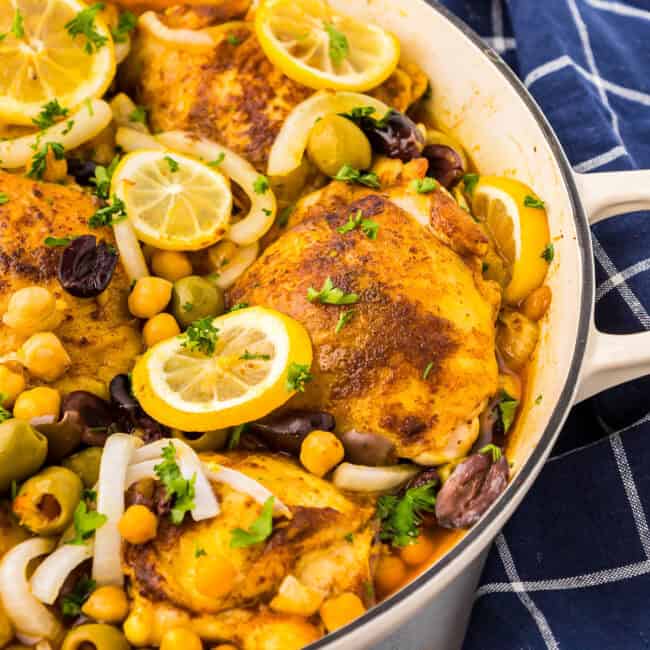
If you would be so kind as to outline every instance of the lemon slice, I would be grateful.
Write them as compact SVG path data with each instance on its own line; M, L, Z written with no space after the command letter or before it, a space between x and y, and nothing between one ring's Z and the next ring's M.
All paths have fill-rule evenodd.
M219 330L213 352L188 349L188 333L162 342L152 347L137 362L133 371L133 390L145 411L152 417L166 425L185 431L203 431L237 425L263 416L285 403L293 394L287 379L298 365L308 370L312 360L312 346L308 335L302 324L279 312L259 306L239 310L214 319L211 324Z
M546 210L531 188L521 182L508 178L492 176L481 176L473 191L472 200L472 211L475 216L486 224L501 254L511 267L511 281L505 289L503 299L512 306L517 304L543 283L548 269L548 263L543 255L550 241L550 235Z
M227 179L219 172L193 158L164 150L141 150L127 155L116 168L111 182L111 192L124 202L127 215L139 239L155 247L166 250L198 250L206 247L221 239L227 230L232 208L232 194Z
M0 121L17 124L29 124L40 112L44 104L56 98L62 107L72 110L88 99L101 97L112 81L116 67L113 41L108 28L99 15L95 15L92 24L95 45L90 44L85 35L71 35L65 26L89 7L77 0L45 0L38 2L31 0L0 0L0 35L5 35L0 42Z
M267 0L262 2L256 13L255 22L256 34L267 57L291 79L315 89L334 89L360 91L368 90L381 84L397 67L400 54L399 42L394 36L376 25L362 23L350 17L336 13L326 4L318 0Z

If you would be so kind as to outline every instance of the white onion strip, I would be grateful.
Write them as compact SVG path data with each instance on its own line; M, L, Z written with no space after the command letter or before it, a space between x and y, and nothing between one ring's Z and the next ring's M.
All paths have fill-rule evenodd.
M104 100L94 99L88 104L83 105L67 119L39 132L13 139L0 142L0 167L11 169L24 167L34 154L34 146L40 143L55 142L60 143L66 151L73 149L90 140L100 133L112 121L112 112L108 104Z
M125 152L129 153L144 149L151 150L164 150L165 148L155 137L149 134L133 128L122 126L117 129L115 138L116 144L122 148Z
M156 139L166 147L175 151L200 158L207 162L223 159L217 168L240 186L249 198L251 205L249 213L239 221L231 226L225 237L238 245L245 246L256 242L270 229L274 221L277 207L274 193L269 187L262 195L254 192L254 184L260 174L248 161L231 150L210 140L182 131L172 131L157 135Z
M41 563L32 576L30 583L32 594L42 602L50 605L54 603L68 575L83 562L93 557L93 545L91 544L73 545L67 544L60 547L53 552Z
M119 521L124 512L124 496L126 472L136 444L135 437L127 434L117 433L108 437L102 453L97 490L97 511L107 517L106 522L95 531L95 550L92 571L93 579L100 585L112 585L121 586L123 582L121 563L121 538L118 528Z
M147 31L152 35L161 40L166 41L174 45L183 47L196 45L202 47L212 47L216 42L208 30L175 29L165 26L154 11L147 11L139 17L138 27Z
M149 271L142 250L140 243L137 238L136 234L129 220L126 219L113 225L113 230L120 257L121 262L130 281L136 280L149 275Z
M243 473L230 468L222 467L218 470L214 471L206 467L206 471L209 479L213 481L226 484L236 491L249 495L257 502L263 505L270 497L274 497L274 511L291 518L291 510L269 490L260 483Z
M4 609L19 634L38 639L49 639L56 640L63 634L62 626L53 614L41 603L34 597L30 590L26 575L27 566L31 560L50 552L55 544L55 540L42 538L32 538L17 545L7 552L0 563L0 597Z
M236 252L231 257L227 264L220 270L218 276L214 281L217 286L224 290L232 286L236 281L257 258L259 251L259 242L255 242L249 245L237 248Z
M155 466L161 462L162 458L155 458L157 459L148 460L133 464L130 465L127 470L125 482L125 490L135 483L136 483L142 480L152 478L157 480L158 476L155 471Z
M332 483L340 489L356 492L380 492L390 490L398 487L420 472L422 470L414 465L399 465L380 467L357 465L345 462L339 465L332 475Z

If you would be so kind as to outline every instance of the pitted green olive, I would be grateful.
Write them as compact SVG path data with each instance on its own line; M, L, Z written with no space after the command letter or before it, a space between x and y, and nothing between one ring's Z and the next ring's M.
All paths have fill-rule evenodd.
M21 481L36 472L42 465L46 457L48 445L47 438L23 420L11 419L0 424L0 492L8 491L13 481Z
M190 433L185 433L178 430L173 430L172 435L188 444L193 449L198 452L209 451L214 451L222 449L225 445L229 435L229 429L219 429L196 434Z
M99 470L102 454L102 447L90 447L74 454L64 459L61 464L79 476L85 488L91 488L97 483L99 476Z
M311 160L322 172L331 177L335 177L343 165L347 164L357 169L367 169L371 166L372 152L368 139L360 128L351 121L336 114L330 114L317 121L310 132L307 147L307 151Z
M83 486L80 478L72 471L63 467L51 466L27 480L21 487L13 503L13 512L19 519L21 524L37 535L53 535L61 533L69 524L72 520L75 509L80 500Z
M86 624L72 629L66 636L60 650L103 650L129 650L130 647L124 635L115 627L105 624Z
M171 306L173 314L182 327L186 327L196 320L209 316L217 316L222 314L224 310L224 299L223 292L211 282L199 276L188 276L174 283Z

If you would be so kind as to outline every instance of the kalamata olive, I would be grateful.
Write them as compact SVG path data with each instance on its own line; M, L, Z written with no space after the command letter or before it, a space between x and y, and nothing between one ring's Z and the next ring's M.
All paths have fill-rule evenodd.
M395 445L385 437L379 434L363 432L352 430L343 433L339 436L345 450L345 459L354 464L372 466L382 466L394 464L396 460Z
M464 173L463 165L461 157L455 150L448 146L437 144L431 144L424 147L421 154L428 162L428 168L427 175L435 178L446 188L450 187L462 177Z
M77 413L81 419L84 429L80 439L89 446L103 446L109 434L109 427L116 421L110 404L96 395L87 391L73 391L63 398L61 409L62 413L73 412Z
M95 171L97 164L91 160L84 160L72 157L67 159L68 173L73 176L79 185L84 186L92 186L91 179L95 178Z
M440 478L437 469L433 467L425 469L414 477L406 484L405 489L406 490L422 486L428 484L433 483L437 486L440 482Z
M508 483L509 468L506 458L502 455L495 463L492 454L477 453L468 457L456 467L438 493L435 513L439 525L448 528L466 528L472 526L476 522L503 491Z
M80 444L85 428L84 423L79 413L74 411L68 411L63 413L62 418L58 421L40 424L36 423L32 425L48 439L48 444L47 463L52 464L56 463L74 451Z
M135 397L131 394L131 384L127 374L117 374L111 381L109 385L109 390L111 401L117 408L122 409L128 413L132 413L139 408L139 404Z
M393 110L387 116L378 120L372 116L364 115L355 116L345 115L356 123L367 136L373 149L378 153L385 155L391 158L398 158L404 162L420 156L424 143L424 137L413 121L404 114Z
M333 416L326 412L295 410L278 415L270 416L258 421L249 424L249 431L257 435L275 451L284 451L295 455L299 454L302 441L311 431L318 430L332 431L335 426L335 421Z
M64 249L59 263L58 276L61 286L70 294L79 298L88 298L97 296L105 290L112 278L117 263L118 257L116 250L103 241L97 243L95 236L91 235L83 235L75 239Z

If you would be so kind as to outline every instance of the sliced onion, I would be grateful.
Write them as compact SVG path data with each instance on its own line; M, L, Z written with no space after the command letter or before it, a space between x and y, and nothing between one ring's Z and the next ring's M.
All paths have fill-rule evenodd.
M73 545L68 544L61 546L52 553L41 563L32 576L30 583L32 594L42 602L50 605L54 603L65 581L70 573L83 562L93 557L93 545L91 544Z
M125 490L135 483L148 478L158 479L158 476L155 471L155 466L161 462L161 458L154 459L145 461L130 465L127 470L125 482Z
M148 268L141 247L131 223L127 219L113 224L113 229L116 242L119 252L121 262L130 281L136 280L149 275Z
M115 43L114 45L116 64L120 64L126 59L130 52L131 48L131 39L127 34L124 42Z
M225 266L220 269L218 277L213 281L217 286L224 290L232 286L235 282L257 258L259 251L259 242L255 242L249 245L237 248L237 250Z
M93 579L100 585L123 585L123 576L121 566L121 539L118 527L119 521L124 512L124 496L126 472L135 448L136 438L128 434L116 433L107 438L101 458L97 494L97 511L107 517L106 521L95 533L95 551L92 570Z
M251 208L245 217L230 227L226 238L241 246L252 244L261 238L272 226L276 211L276 200L273 191L269 188L262 194L258 194L253 190L256 179L261 175L248 161L231 150L210 140L182 131L173 131L157 135L156 139L166 147L178 152L198 157L207 162L220 159L223 155L223 161L219 164L218 169L240 186L250 200Z
M274 497L274 508L275 512L290 517L291 513L288 507L269 490L260 483L243 473L230 468L222 467L217 471L212 470L204 465L209 479L215 482L223 483L228 485L236 491L249 495L257 502L262 505L271 497Z
M390 490L400 486L421 471L419 467L412 465L399 465L380 467L357 465L345 462L340 464L334 472L332 478L334 485L340 489L357 492L378 492Z
M139 17L138 27L145 30L159 39L176 45L182 47L195 45L205 47L210 47L214 45L215 41L207 30L173 29L168 27L161 22L156 13L152 11L147 11Z
M10 140L0 141L0 167L12 169L24 167L31 158L38 146L48 142L56 142L62 144L66 151L73 149L94 138L111 122L112 112L108 104L104 100L94 99L88 104L83 105L67 119L39 132Z
M153 150L162 150L166 148L159 143L154 136L134 128L121 126L117 129L115 139L117 145L121 147L124 151L128 153L144 149Z
M27 565L34 559L50 552L55 544L55 539L33 538L20 543L5 554L0 565L0 598L5 611L19 633L36 639L49 639L56 640L61 636L63 631L60 623L44 605L37 600L31 592L26 575Z
M361 93L345 92L319 91L295 107L285 120L272 146L269 156L267 171L270 176L283 176L289 174L300 165L306 148L310 132L316 121L328 114L347 112L356 107L364 107L369 106L375 108L378 118L383 116L390 109L387 105L373 97Z

